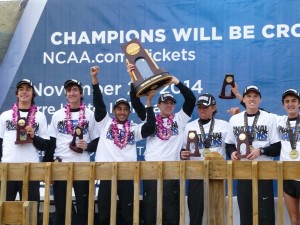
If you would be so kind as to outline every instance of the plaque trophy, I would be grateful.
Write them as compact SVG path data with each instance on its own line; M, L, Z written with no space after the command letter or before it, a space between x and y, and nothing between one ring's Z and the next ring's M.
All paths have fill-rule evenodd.
M77 126L75 129L74 136L73 134L73 139L69 146L70 149L78 153L83 153L83 149L79 148L78 146L77 148L76 142L77 138L82 139L83 139L83 130L82 128Z
M189 131L188 136L186 148L186 151L190 151L190 156L195 157L200 157L201 154L200 154L198 145L199 141L197 134L197 132L195 131Z
M15 144L19 144L32 143L33 141L30 136L27 132L25 128L26 128L26 118L22 117L20 118L19 118L17 122L17 126L16 128L17 134Z
M226 74L224 79L222 88L221 93L219 96L219 98L224 99L232 99L236 98L236 97L232 91L230 90L231 91L226 91L226 89L229 85L233 87L235 87L234 76L233 74Z
M144 49L139 41L135 38L129 42L124 44L121 46L126 58L126 62L135 65L135 69L132 72L134 81L133 85L135 89L137 97L146 96L149 91L153 90L157 90L167 85L171 82L172 78L166 70L159 68L155 62L145 49Z
M244 158L246 158L250 153L250 148L248 136L245 132L240 132L237 138L237 151L236 155L239 159Z

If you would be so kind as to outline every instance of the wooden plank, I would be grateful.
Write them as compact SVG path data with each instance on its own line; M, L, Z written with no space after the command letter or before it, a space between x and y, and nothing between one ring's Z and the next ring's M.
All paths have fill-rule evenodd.
M118 164L117 162L113 162L111 165L112 176L111 179L111 210L110 221L110 225L116 225L116 221L117 203L117 186L118 168Z
M278 195L278 199L277 203L278 211L278 224L284 224L284 214L283 203L284 205L283 198L283 163L282 161L278 161L277 164L278 176L277 174L278 186L278 191L277 189Z
M43 218L43 225L47 225L49 224L49 220L50 202L50 196L51 178L51 169L52 163L48 162L44 164L45 170L44 168L45 174L45 179L44 177L45 185L44 201Z
M185 167L185 162L187 161L181 161L180 164L180 225L185 225L185 202L186 184Z
M29 180L29 163L25 163L23 164L23 168L24 174L23 174L22 191L22 201L28 201L28 196Z
M135 164L135 170L134 175L135 173L134 180L134 196L133 213L133 224L135 225L139 225L139 221L140 203L140 163L138 162L137 162L133 164Z
M89 163L90 168L89 181L89 191L88 208L88 225L93 225L94 223L94 209L95 203L94 205L95 187L95 171L96 165L95 167L95 162L90 162L92 163Z
M71 225L72 211L72 195L73 177L73 163L58 163L55 165L66 165L68 169L67 174L67 180L66 197L66 207L65 224L67 225Z
M227 224L229 225L233 225L233 178L232 169L233 169L232 165L232 161L228 161L227 165L228 177L227 181L228 187L228 219Z
M8 173L8 164L6 163L0 163L1 167L2 176L1 177L1 194L0 199L1 201L5 201L6 199L7 181Z
M157 173L158 171L157 177L158 175L157 184L157 206L156 221L156 225L160 225L162 224L162 220L163 202L163 176L164 162L160 161L158 163L157 161L158 169Z
M258 225L258 161L254 161L250 162L252 163L252 193L253 211L253 223L254 225Z

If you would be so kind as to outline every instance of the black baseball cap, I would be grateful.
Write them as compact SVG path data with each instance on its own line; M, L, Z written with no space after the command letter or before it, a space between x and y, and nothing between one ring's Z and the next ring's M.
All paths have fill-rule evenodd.
M243 96L243 97L248 93L251 91L252 91L256 92L261 98L261 93L259 88L257 86L251 85L249 86L248 86L244 89Z
M113 107L114 110L117 106L118 105L122 103L127 105L129 108L130 110L130 105L127 99L123 98L120 98L116 100Z
M293 95L297 97L300 102L300 95L299 91L298 91L294 89L287 89L287 90L283 92L282 97L282 102L283 102L285 97L288 95Z
M75 79L69 79L71 80L67 80L64 84L64 88L66 89L69 85L76 85L82 90L83 90L82 85L83 84L79 81Z
M20 85L25 84L29 85L32 89L33 87L33 82L31 80L27 79L23 79L17 83L16 88L18 89Z
M176 101L174 97L169 93L164 93L166 94L161 94L158 100L158 104L162 103L160 102L165 102L166 100L170 100L174 102L175 105L176 103Z
M216 101L214 97L210 94L207 93L199 95L197 102L197 104L195 105L206 106L216 105Z

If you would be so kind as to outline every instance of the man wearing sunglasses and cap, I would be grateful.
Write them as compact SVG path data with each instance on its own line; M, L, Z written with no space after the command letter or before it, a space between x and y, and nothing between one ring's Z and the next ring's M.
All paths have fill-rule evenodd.
M106 109L106 106L103 100L103 96L100 90L97 75L100 67L94 66L90 70L93 87L93 101L95 108L95 117L100 133L100 137L96 153L95 162L128 162L137 160L136 142L151 135L155 130L155 116L151 105L151 101L155 93L154 91L149 93L146 99L147 108L146 109L147 115L145 123L137 124L131 123L128 119L130 112L130 104L125 98L121 98L116 101L113 107L113 112L114 116L112 119ZM133 181L123 180L125 181L118 181L117 188L118 186L117 194L118 193L122 216L126 225L133 225ZM100 180L100 183L97 200L100 220L99 224L110 224L111 188L111 181Z
M257 86L251 85L244 89L242 101L245 104L246 110L237 114L232 116L229 122L229 130L225 140L226 144L226 153L231 160L239 160L237 149L237 139L242 131L248 136L250 151L250 153L240 160L267 161L271 161L275 157L280 155L281 144L276 127L277 120L275 115L259 109L259 107L261 100L261 94L260 90ZM275 225L275 216L274 201L273 184L273 180L258 180L258 206L259 210L258 215L260 225ZM253 220L252 213L252 180L237 180L237 197L240 214L240 225L252 225Z
M217 152L225 158L225 138L228 131L228 122L223 120L215 119L215 116L217 112L217 106L215 98L211 94L207 93L199 95L198 100L196 105L199 118L188 123L185 128L183 139L183 144L181 154L181 159L186 160L204 160L206 156L213 152ZM203 180L189 180L188 191L188 198L187 200L188 204L190 221L189 225L201 225L202 223L204 208L204 191ZM198 140L197 147L193 148L199 150L200 156L192 155L188 148L188 139L190 131L196 131L197 139Z
M17 102L13 104L12 109L9 110L2 113L0 117L0 158L2 163L25 163L23 162L35 163L40 162L38 150L45 151L48 147L47 122L44 114L37 110L37 107L34 103L35 94L33 82L27 79L22 79L16 86L16 92ZM8 181L7 184L6 201L14 201L18 192L22 201L22 181ZM40 181L30 181L28 191L28 200L40 202L40 196L39 191L40 185ZM23 120L22 124L19 123Z
M88 151L88 145L98 141L99 136L95 124L94 113L86 107L83 101L83 90L81 82L74 79L65 81L64 86L67 103L64 108L60 109L53 114L51 123L49 126L48 130L50 138L50 149L45 156L43 161L70 162L90 162L90 154ZM88 181L74 181L73 186L76 199L77 219L78 224L87 224L88 216L88 203L89 185ZM65 224L66 192L67 185L66 181L55 181L53 185L54 192L55 214L55 225L61 225Z
M196 99L192 91L182 83L175 77L172 77L171 84L173 84L177 87L184 98L184 102L182 108L179 112L174 113L176 100L170 93L161 94L158 99L157 107L160 109L160 113L156 115L156 131L152 135L148 137L146 142L145 161L175 161L180 160L180 152L182 145L184 128L190 119L194 108ZM163 224L174 225L179 224L179 180L165 180L163 190ZM143 183L143 214L144 224L149 225L156 224L156 214L157 184L157 180L145 180ZM136 95L133 85L131 83L131 91L130 95L131 101L140 119L144 120L146 116L144 106ZM127 64L127 71L131 78L131 82L133 82L132 72L136 66L132 64Z

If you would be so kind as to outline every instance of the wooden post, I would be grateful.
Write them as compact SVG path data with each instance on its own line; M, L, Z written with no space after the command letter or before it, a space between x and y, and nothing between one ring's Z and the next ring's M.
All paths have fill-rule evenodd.
M205 187L207 190L208 195L207 204L209 211L208 209L207 221L209 225L215 225L226 224L226 220L225 193L225 181L222 179L211 179L211 173L218 170L214 167L213 161L220 160L224 160L224 159L221 155L216 152L212 152L205 160L208 160L209 164L208 166L209 168L210 173L207 181Z

